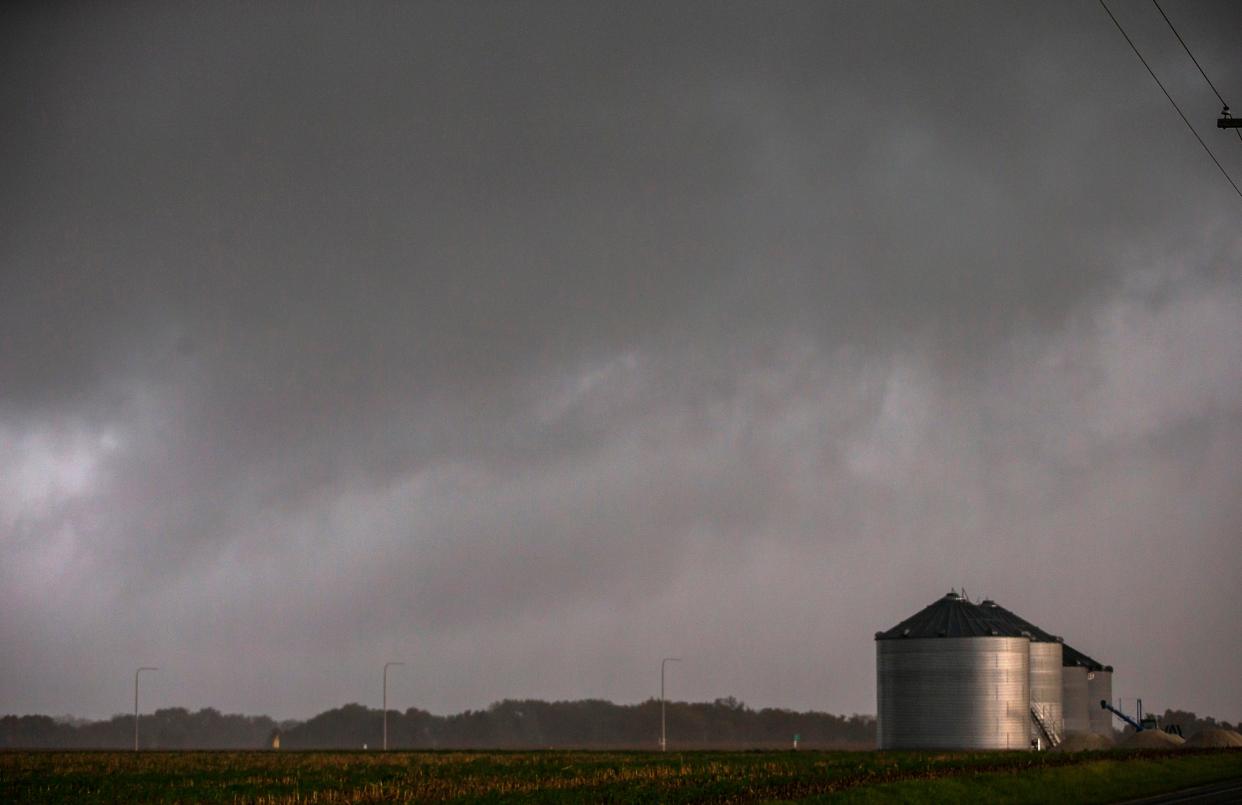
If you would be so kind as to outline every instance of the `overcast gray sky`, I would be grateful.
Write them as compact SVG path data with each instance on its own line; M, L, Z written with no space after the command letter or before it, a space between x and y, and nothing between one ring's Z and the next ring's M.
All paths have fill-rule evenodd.
M642 699L657 695L659 658L671 655L670 698L874 713L874 636L956 586L993 598L1116 669L1115 694L1242 720L1242 538L1242 205L1095 2L1070 3L45 3L7 9L0 30L0 711L105 715L126 710L135 666L161 666L144 684L144 709L177 705L301 718L352 700L379 707L382 662L406 660L390 679L390 703L447 713L508 697ZM1112 7L1227 169L1242 180L1242 141L1213 127L1220 106L1150 3L1113 0ZM1219 89L1242 105L1242 4L1167 0L1165 8Z

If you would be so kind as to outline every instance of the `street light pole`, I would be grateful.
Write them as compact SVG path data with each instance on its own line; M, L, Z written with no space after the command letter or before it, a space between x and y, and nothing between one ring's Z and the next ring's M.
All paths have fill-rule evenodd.
M387 674L389 666L405 666L404 662L386 662L383 668L383 742L382 747L385 752L388 748L387 725Z
M138 712L139 704L139 675L144 671L157 671L160 669L153 667L140 667L135 671L134 682L134 751L137 752L139 748Z
M665 666L667 662L679 662L681 658L671 657L661 659L661 678L660 691L661 713L661 735L660 744L662 752L667 750L666 731L665 706Z

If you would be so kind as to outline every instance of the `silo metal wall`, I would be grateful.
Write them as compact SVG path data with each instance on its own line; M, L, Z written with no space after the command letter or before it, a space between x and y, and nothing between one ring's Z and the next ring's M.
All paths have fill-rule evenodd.
M1080 666L1062 667L1062 701L1065 733L1085 733L1090 731L1089 710L1088 669Z
M1088 680L1089 730L1094 733L1113 737L1112 720L1112 714L1100 707L1100 700L1106 700L1112 703L1112 672L1106 670L1093 672Z
M1030 647L1030 700L1032 709L1038 711L1048 726L1058 733L1063 732L1063 719L1062 647L1060 643L1052 642L1031 642ZM1043 737L1039 727L1030 719L1030 737L1035 738Z
M877 684L878 742L881 749L914 748L977 749L1028 749L1030 733L1029 640L1024 637L988 637L978 637L877 640Z

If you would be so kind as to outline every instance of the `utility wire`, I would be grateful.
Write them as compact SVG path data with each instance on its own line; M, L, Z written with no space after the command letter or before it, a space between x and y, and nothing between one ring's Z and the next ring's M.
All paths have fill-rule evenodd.
M1216 158L1151 68L1119 22L1103 0L1098 0L1103 8L1159 87L1178 113L1180 117L1238 195L1242 199L1242 191L1229 175L1225 169Z
M1188 47L1171 21L1160 5L1158 0L1153 0L1153 3L1189 56L1209 86L1220 101L1225 110L1228 110L1229 106L1221 94L1216 88ZM1240 140L1242 140L1242 129L1234 129Z

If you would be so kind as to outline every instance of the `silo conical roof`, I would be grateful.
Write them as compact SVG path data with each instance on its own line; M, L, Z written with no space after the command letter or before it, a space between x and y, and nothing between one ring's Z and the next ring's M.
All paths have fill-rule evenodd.
M1062 642L1062 667L1084 667L1091 671L1112 671L1111 666L1106 666L1089 656L1064 643L1062 638L1049 633L996 603L986 599L981 605L996 617L1023 631L1029 632L1035 642Z
M1107 671L1111 672L1113 670L1111 666L1105 666L1093 658L1073 648L1067 644L1063 644L1063 667L1082 667L1086 668L1090 671Z
M1034 642L1062 642L1061 638L1044 630L991 600L985 600L979 605L994 617L1005 622L1019 631L1027 633Z
M988 636L1031 637L1006 621L995 616L991 611L955 592L950 592L932 604L888 630L875 633L876 640L946 637L983 637Z

